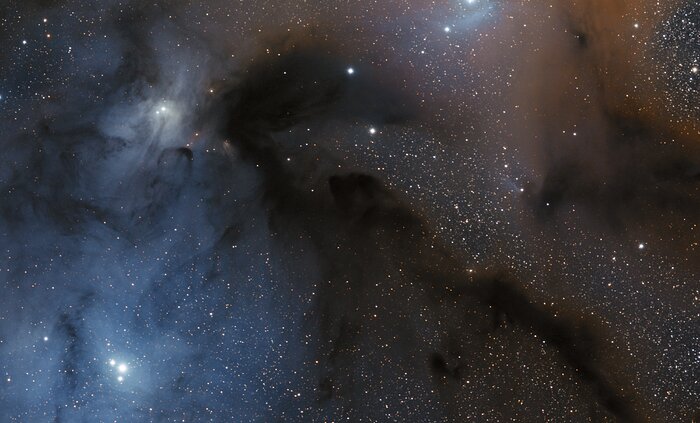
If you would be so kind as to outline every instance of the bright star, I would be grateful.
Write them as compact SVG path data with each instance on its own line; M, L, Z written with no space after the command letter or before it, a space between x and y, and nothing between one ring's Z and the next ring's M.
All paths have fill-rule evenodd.
M118 376L117 379L119 382L123 382L124 380L125 379L121 376Z
M372 127L370 128L369 129L369 133L372 135L376 134L377 132L376 128Z
M127 372L128 368L128 366L126 364L122 363L120 364L119 364L118 368L117 368L120 373L124 373Z
M116 365L116 361L113 359L112 358L109 362L110 366L114 367Z
M451 31L451 27L449 26L445 26L444 28L444 32L449 33Z
M347 71L348 75L353 75L355 72L354 68L350 67L346 69L348 70Z
M639 249L641 250L645 248L645 244L643 243L639 243L638 248Z

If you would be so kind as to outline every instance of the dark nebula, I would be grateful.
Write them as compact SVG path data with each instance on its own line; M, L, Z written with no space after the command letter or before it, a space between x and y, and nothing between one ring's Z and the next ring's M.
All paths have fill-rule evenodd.
M103 1L88 2L12 1L0 7L0 35L6 48L0 55L0 274L5 293L0 300L0 422L327 421L608 421L633 422L696 421L700 406L700 291L700 124L697 120L698 61L684 35L698 33L697 8L682 1L657 6L640 1L542 1L346 2Z

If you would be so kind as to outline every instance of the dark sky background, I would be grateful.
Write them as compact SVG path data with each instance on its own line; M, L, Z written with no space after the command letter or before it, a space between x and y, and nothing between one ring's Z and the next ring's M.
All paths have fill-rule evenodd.
M253 421L696 422L700 413L700 6L691 0L433 0L325 0L95 1L5 0L0 13L0 422L204 422Z

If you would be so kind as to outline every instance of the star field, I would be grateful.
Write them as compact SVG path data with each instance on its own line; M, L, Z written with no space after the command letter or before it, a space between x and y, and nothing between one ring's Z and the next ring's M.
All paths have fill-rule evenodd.
M419 421L691 422L700 418L700 106L700 6L688 1L525 0L231 1L28 0L0 5L0 249L0 422Z

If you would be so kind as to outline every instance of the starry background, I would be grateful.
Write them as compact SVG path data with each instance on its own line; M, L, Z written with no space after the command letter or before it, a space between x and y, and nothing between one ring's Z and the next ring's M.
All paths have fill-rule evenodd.
M691 422L700 419L700 56L700 6L693 1L601 0L304 0L152 1L8 0L0 6L0 315L0 422L445 421L612 421Z

